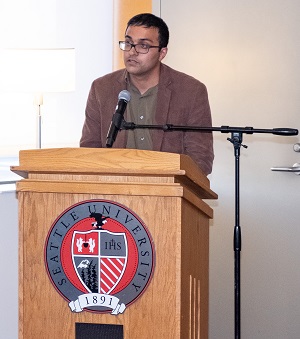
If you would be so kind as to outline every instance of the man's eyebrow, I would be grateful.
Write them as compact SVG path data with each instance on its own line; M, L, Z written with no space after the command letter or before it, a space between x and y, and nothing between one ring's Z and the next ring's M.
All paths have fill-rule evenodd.
M137 40L141 42L147 41L153 43L153 41L151 39L147 38L141 38ZM128 35L125 35L125 38L133 40L132 39L132 37Z

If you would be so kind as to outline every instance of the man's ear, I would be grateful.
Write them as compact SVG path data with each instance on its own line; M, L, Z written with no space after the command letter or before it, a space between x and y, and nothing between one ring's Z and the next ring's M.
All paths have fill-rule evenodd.
M161 47L159 61L162 61L167 54L168 50L168 49L167 47L163 47L162 49Z

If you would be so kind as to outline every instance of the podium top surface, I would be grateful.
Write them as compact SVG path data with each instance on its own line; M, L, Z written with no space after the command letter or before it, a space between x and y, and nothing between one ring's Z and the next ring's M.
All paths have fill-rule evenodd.
M207 198L216 199L217 195L210 189L210 183L208 179L190 157L182 154L152 151L132 149L98 148L50 148L47 149L21 150L19 154L19 165L10 167L12 171L27 179L29 173L65 173L127 175L175 176L187 178L197 185L208 192Z

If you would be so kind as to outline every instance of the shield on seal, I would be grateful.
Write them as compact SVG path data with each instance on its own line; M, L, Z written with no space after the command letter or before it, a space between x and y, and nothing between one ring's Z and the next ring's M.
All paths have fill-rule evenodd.
M74 231L72 239L72 260L75 271L79 279L88 292L93 293L97 293L110 294L116 286L117 286L123 275L127 264L128 250L127 241L125 233L115 233L102 229L83 232Z

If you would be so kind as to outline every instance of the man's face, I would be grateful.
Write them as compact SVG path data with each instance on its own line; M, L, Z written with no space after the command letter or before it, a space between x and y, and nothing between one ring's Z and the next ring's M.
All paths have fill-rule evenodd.
M162 48L160 51L159 48L150 48L148 53L146 54L137 53L133 46L130 51L124 51L124 63L127 70L130 74L137 76L149 76L154 71L158 69L160 65L160 61L164 58L167 52L167 48ZM146 44L150 46L159 46L158 33L158 29L153 27L148 28L141 26L129 26L126 32L125 37L125 41L134 44Z

